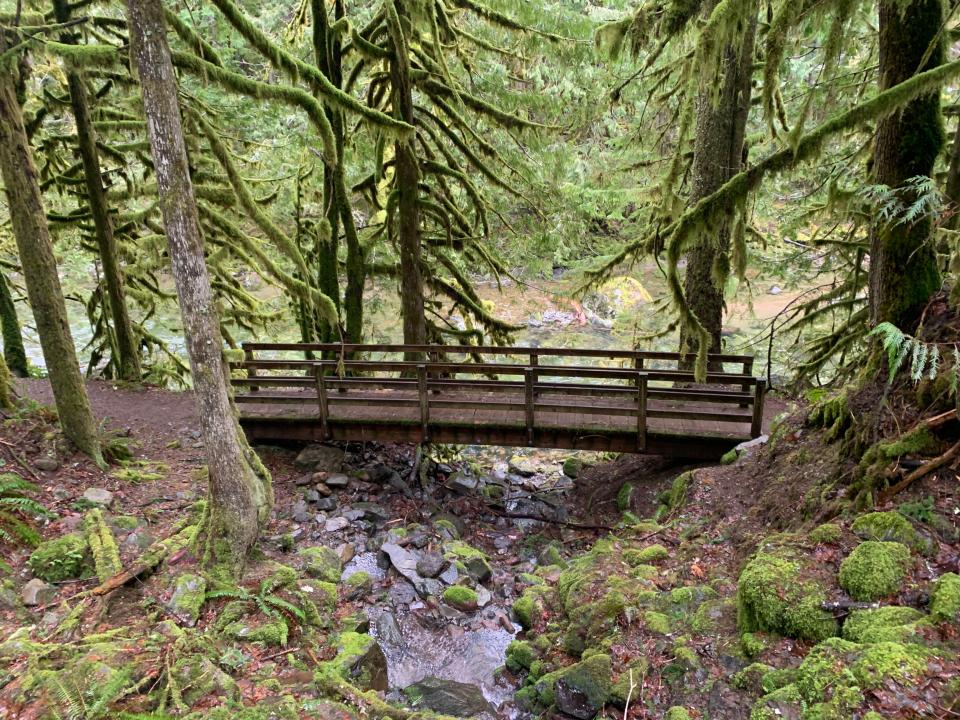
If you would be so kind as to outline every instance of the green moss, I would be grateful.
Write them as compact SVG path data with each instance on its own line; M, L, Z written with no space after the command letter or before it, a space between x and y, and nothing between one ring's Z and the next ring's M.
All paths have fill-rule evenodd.
M896 542L865 541L855 548L847 558L841 563L839 575L840 584L855 600L870 601L892 594L898 590L903 580L910 557L908 547Z
M751 711L750 720L781 720L785 717L799 717L803 699L796 685L791 684L763 696L755 703ZM784 712L784 708L795 708L797 712L788 715Z
M106 522L100 508L96 508L89 511L84 518L84 529L90 553L94 561L95 572L99 580L103 582L117 574L122 570L118 547L114 536Z
M339 582L342 571L342 567L340 557L334 549L326 546L315 546L301 549L297 554L304 560L304 570L308 576L324 581L335 583Z
M674 479L669 490L665 491L658 496L658 501L666 508L667 512L675 510L682 506L685 501L691 483L695 475L695 471L691 470L681 474Z
M809 537L811 541L817 544L832 544L838 542L842 536L842 528L838 525L834 523L827 523L818 526L809 533Z
M909 626L924 618L924 614L913 608L896 606L890 606L874 609L853 611L845 621L843 627L843 637L848 640L860 643L871 643L897 639L901 639L912 630Z
M443 597L444 601L450 605L458 609L468 611L476 610L477 606L478 598L476 591L468 587L460 585L449 586L444 592Z
M637 697L643 682L649 670L649 662L644 658L633 662L626 668L622 670L616 682L611 686L610 699L617 707L624 708L631 686L631 679L633 683L632 699Z
M442 531L452 538L459 538L460 534L455 525L450 521L443 518L433 520L433 526L438 532Z
M567 563L557 546L551 543L539 554L538 562L540 566L553 566L563 568L567 567Z
M535 684L543 706L549 706L554 704L556 696L556 683L562 680L567 687L576 689L577 693L583 696L587 703L599 710L610 698L612 687L611 658L604 654L596 654L578 663L545 675Z
M523 670L529 670L531 666L538 658L538 654L532 645L528 642L520 640L513 640L508 646L506 650L506 667L516 672Z
M206 600L207 581L202 577L195 574L186 573L177 577L174 583L173 593L170 600L170 606L177 617L185 620L193 625L199 617L202 608Z
M465 543L459 541L455 541L445 545L445 557L458 565L463 567L465 572L480 581L485 581L492 576L492 570L487 555L481 551Z
M758 662L754 662L742 670L732 675L730 681L731 686L744 690L756 690L762 687L762 680L773 668L766 664Z
M35 576L49 582L58 582L88 576L91 571L88 540L78 534L68 534L42 543L33 551L28 560L28 566Z
M669 553L666 548L658 544L641 549L629 549L623 552L624 560L631 566L654 563L669 558Z
M688 710L681 706L673 706L669 708L664 716L664 720L692 720Z
M285 646L288 638L288 627L286 621L281 617L268 617L261 623L256 625L240 620L227 624L222 630L225 635L239 641L250 642L260 642L267 645L280 646Z
M671 632L669 617L666 614L654 611L647 611L643 613L644 625L649 631L665 635Z
M740 638L741 647L746 658L753 658L759 656L766 648L768 644L766 640L761 634L750 632L743 632Z
M741 573L738 584L738 621L742 631L753 632L758 630L774 632L798 639L817 641L837 634L837 624L832 615L821 609L821 605L827 598L826 591L804 573L804 566L789 549L776 548L755 555Z
M926 669L932 653L919 645L890 642L882 642L864 646L861 656L853 663L851 670L862 688L871 689L882 687L887 680L892 680L906 684L912 684Z
M367 595L372 591L373 585L373 580L369 573L361 570L350 575L345 582L349 596L354 597L358 597Z
M663 529L660 524L653 520L645 520L640 522L634 523L630 526L630 530L637 535L644 536L656 533Z
M927 547L913 526L904 516L897 512L890 511L888 512L874 512L858 517L851 526L851 530L862 539L876 541L890 541L900 543L918 551L922 551Z
M960 575L953 573L946 573L937 580L931 597L930 610L932 619L938 622L960 622Z
M533 587L524 592L522 596L515 601L512 607L513 612L521 626L526 630L533 628L540 619L542 612L539 593L532 592Z
M337 653L333 660L321 664L317 672L318 679L325 680L333 676L340 679L345 680L362 688L370 687L372 680L369 668L362 667L362 661L371 651L375 650L376 640L367 634L348 631L341 633L334 638L332 643L337 649Z
M616 503L617 509L621 512L623 512L630 509L632 496L634 487L632 483L624 483L618 492L616 499Z

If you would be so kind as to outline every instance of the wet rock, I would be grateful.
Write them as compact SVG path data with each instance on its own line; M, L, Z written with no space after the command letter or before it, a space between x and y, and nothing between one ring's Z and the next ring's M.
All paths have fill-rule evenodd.
M33 466L38 470L46 472L53 472L60 468L60 464L56 458L49 456L41 456L33 460Z
M402 648L406 645L398 621L393 613L387 611L380 614L375 621L375 629L377 638L385 645L389 647Z
M326 521L324 528L327 533L332 533L341 531L349 527L350 521L344 517L334 517L336 518L331 518Z
M339 489L346 488L348 485L350 480L348 476L344 474L338 473L327 476L324 483L328 488L335 489Z
M308 576L314 578L328 582L336 583L340 580L342 571L341 559L333 548L325 546L316 546L300 549L297 554L304 560L304 570Z
M479 486L479 481L477 478L467 474L458 472L449 477L445 485L458 494L467 495L475 493Z
M21 592L21 598L25 606L30 606L45 605L50 603L55 599L57 592L55 587L38 578L34 578L24 585Z
M496 711L484 697L480 688L475 685L430 676L402 690L412 705L418 707L425 707L438 713L460 717L473 717L486 714L492 714Z
M316 471L331 472L339 472L344 460L344 452L339 448L318 444L311 444L302 449L295 460L295 464L299 467Z
M86 489L82 496L84 500L92 504L105 508L111 505L114 497L113 493L103 488L94 487Z
M426 578L437 578L449 563L444 557L437 553L426 553L419 558L416 565L416 570L419 575Z
M207 584L205 579L198 575L188 573L178 576L174 581L172 594L168 603L171 613L184 624L190 627L195 626L206 598L206 590Z
M309 522L313 518L307 503L305 500L298 500L293 507L292 516L295 521L301 523Z
M412 584L417 594L425 598L438 595L442 592L443 584L437 580L422 577L417 571L418 557L413 553L393 543L385 543L381 548L381 552L387 555L393 568Z

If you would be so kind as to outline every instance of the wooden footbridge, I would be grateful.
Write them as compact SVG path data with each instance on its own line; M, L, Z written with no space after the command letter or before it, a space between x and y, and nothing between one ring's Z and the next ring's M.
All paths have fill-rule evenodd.
M695 384L692 371L683 369L679 353L662 352L506 347L245 343L243 361L231 363L235 399L241 409L240 422L250 438L257 441L362 441L504 445L645 453L704 459L717 458L735 445L761 434L766 381L752 377L753 357L736 355L712 355L706 384Z

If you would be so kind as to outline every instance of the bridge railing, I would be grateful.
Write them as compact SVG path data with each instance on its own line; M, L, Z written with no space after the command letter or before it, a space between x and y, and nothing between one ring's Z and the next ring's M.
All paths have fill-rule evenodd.
M420 422L422 439L430 440L432 422L473 411L475 417L522 423L532 446L537 428L555 418L603 416L622 429L625 419L635 421L638 451L644 449L650 420L749 425L751 438L761 433L765 381L751 377L752 357L720 354L710 358L711 369L733 363L737 371L709 371L705 384L695 384L693 372L682 367L683 359L678 353L550 348L478 348L471 346L348 345L256 343L244 345L245 360L232 365L245 376L233 377L234 386L248 391L235 397L242 404L313 407L325 437L330 437L332 424L349 412L360 417L380 409L408 422ZM621 360L624 367L545 363L549 357ZM315 352L327 359L283 358L275 354ZM374 353L396 354L417 359L357 359ZM490 362L491 356L521 357L527 362ZM459 353L472 355L474 362L439 359ZM270 358L258 358L258 353L272 353Z

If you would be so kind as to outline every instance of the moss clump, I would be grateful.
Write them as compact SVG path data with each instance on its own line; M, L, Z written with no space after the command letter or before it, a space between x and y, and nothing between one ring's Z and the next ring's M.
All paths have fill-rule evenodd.
M690 470L676 477L672 483L670 489L663 492L657 497L661 505L657 512L658 518L665 516L671 512L680 508L685 502L690 485L695 475L695 471Z
M540 603L540 593L534 592L532 587L524 592L522 596L515 601L512 607L515 616L523 629L528 630L534 627L540 619L542 613L542 609Z
M478 605L478 596L475 590L468 587L460 585L449 586L444 592L443 597L444 601L455 608L466 611L472 611L477 609Z
M440 518L433 521L434 528L437 533L450 539L455 539L460 537L459 531L455 525L451 521L444 518Z
M630 509L634 486L628 482L621 485L616 498L616 504L617 508L621 513Z
M892 594L898 590L903 580L910 557L908 547L896 542L864 541L841 563L839 574L839 583L855 600L870 601Z
M538 654L534 648L529 642L518 640L513 640L508 646L506 650L506 667L516 672L524 670L529 670L531 666L538 658Z
M337 583L340 579L342 571L341 559L334 549L326 546L316 546L301 549L297 554L304 560L304 570L309 577L315 578L326 582Z
M863 540L898 542L920 552L925 549L925 544L911 523L904 516L897 512L890 511L888 512L874 512L858 517L851 526L851 531Z
M624 559L629 565L634 566L653 563L669 558L669 551L661 545L656 544L642 549L628 549L623 554Z
M751 690L755 691L762 688L762 679L774 668L764 663L754 662L742 670L732 675L730 681L731 686L744 690Z
M627 701L627 697L630 692L632 679L633 685L633 691L632 698L635 699L649 670L649 662L643 658L632 663L622 670L616 682L612 685L610 693L610 702L620 708L624 707Z
M842 536L842 529L839 525L832 523L826 523L815 528L808 534L811 541L817 544L830 544L838 542Z
M386 660L375 639L367 634L349 631L340 633L335 639L333 644L337 647L337 653L333 660L321 664L317 672L317 680L322 684L331 679L344 679L363 689L385 689L386 677Z
M285 646L287 642L289 630L287 623L281 616L274 618L265 618L263 622L254 624L241 620L225 624L222 631L225 635L236 640L246 642L259 642L266 645Z
M790 684L761 697L754 705L750 715L750 720L780 720L784 717L799 717L803 699L796 685ZM783 708L796 709L796 713L792 715L786 715Z
M911 684L926 670L931 656L930 651L918 645L892 642L882 642L864 646L861 655L853 664L851 669L857 680L863 688L870 689L881 687L889 680Z
M955 622L960 621L960 575L953 573L946 573L937 580L931 597L930 608L931 617L937 622Z
M347 597L351 599L356 599L364 597L370 594L373 588L373 579L366 571L359 571L350 575L345 582Z
M843 624L843 637L848 640L860 643L871 643L903 639L912 632L911 625L924 618L924 614L914 608L895 606L874 609L853 611Z
M612 690L611 659L609 655L598 653L578 663L543 676L535 685L543 705L550 706L555 703L557 683L561 683L576 694L597 711L609 700Z
M775 548L755 555L741 573L738 584L738 622L743 632L768 631L802 640L819 641L837 634L837 623L833 616L820 608L827 597L825 590L805 575L803 564L787 549Z
M445 557L461 566L465 572L480 582L484 582L492 576L492 569L489 563L487 555L481 551L463 542L455 541L445 545Z
M654 611L646 611L643 615L644 625L649 631L665 635L671 632L669 617L666 614Z
M681 706L673 706L669 708L664 716L664 720L691 720L691 717L687 709Z
M758 656L766 649L767 645L766 639L761 634L750 632L743 632L740 639L742 651L747 658L753 658Z
M48 582L58 582L88 576L91 570L89 547L86 538L78 534L69 534L41 543L33 552L28 560L28 566L35 576Z
M93 558L95 571L99 580L103 582L117 574L122 570L118 547L114 536L104 518L101 508L96 508L89 511L84 518L84 528L88 545Z
M202 577L195 574L185 573L176 578L169 605L174 615L191 626L196 623L206 599L207 581Z

